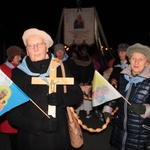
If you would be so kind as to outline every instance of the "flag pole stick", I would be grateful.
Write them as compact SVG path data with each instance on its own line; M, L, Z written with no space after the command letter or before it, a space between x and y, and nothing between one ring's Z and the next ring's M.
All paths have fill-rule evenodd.
M49 115L45 113L34 101L30 99L30 100L41 112L49 118L51 117L49 116L47 116Z
M131 104L127 99L122 96L123 100L124 99L130 106Z

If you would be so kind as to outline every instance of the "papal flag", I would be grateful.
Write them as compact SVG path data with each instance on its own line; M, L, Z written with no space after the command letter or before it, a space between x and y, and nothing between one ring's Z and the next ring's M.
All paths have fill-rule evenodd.
M99 72L95 70L94 75L92 86L92 103L93 107L98 106L106 102L116 99L120 97L122 97L122 95L107 81Z
M12 82L12 80L5 75L2 71L1 69L0 72L0 116L12 109L30 100L30 99L16 84Z

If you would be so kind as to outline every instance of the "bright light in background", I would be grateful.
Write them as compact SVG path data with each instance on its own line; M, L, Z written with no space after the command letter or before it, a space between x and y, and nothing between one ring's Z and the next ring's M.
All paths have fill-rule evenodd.
M65 46L66 51L69 51L70 48L69 47L65 45L64 48Z

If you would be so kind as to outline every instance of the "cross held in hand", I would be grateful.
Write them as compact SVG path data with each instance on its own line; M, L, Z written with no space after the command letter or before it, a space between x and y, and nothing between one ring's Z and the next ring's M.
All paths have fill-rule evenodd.
M52 92L56 92L56 86L59 85L73 85L74 83L74 78L70 77L57 77L57 62L59 61L61 63L59 59L54 59L50 64L50 76L45 78L47 79L47 80L49 84L48 83L49 89L49 94L54 93ZM44 85L45 84L46 86L47 82L45 81L41 79L43 78L37 77L32 77L31 84L37 84L42 85L42 84Z

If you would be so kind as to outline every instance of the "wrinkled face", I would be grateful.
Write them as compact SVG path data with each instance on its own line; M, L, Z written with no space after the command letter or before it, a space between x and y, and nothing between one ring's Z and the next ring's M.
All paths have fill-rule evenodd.
M27 54L33 62L42 60L46 59L46 55L48 51L48 49L45 42L43 38L37 35L34 35L30 36L27 40L27 46L26 48Z
M126 51L119 50L118 53L120 60L126 60Z
M64 58L65 52L64 50L57 50L55 54L57 58L59 58L61 60Z
M133 75L137 75L141 73L144 69L146 66L147 68L148 63L149 63L147 58L144 54L137 52L135 52L131 54L130 61L132 73Z
M15 55L12 61L13 64L14 62L14 64L18 65L22 59L21 55Z

